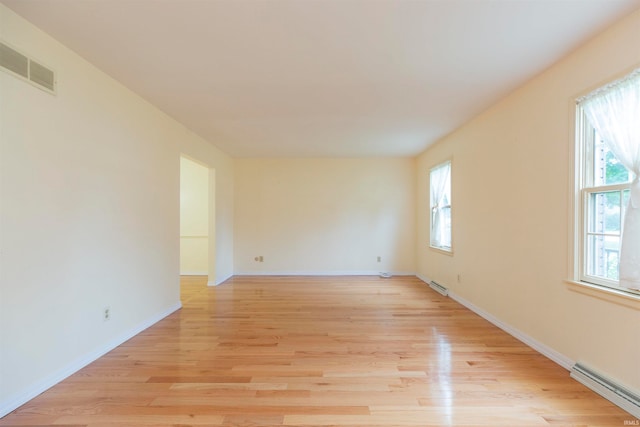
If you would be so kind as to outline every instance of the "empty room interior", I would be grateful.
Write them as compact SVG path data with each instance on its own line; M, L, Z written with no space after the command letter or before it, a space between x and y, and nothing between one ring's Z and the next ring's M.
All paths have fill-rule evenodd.
M139 425L310 426L391 426L640 425L640 0L63 0L0 0L0 425L134 426Z

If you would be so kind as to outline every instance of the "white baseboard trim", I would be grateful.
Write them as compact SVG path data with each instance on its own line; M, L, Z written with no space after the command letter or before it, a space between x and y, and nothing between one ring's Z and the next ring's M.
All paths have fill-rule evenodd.
M209 286L218 286L220 285L232 277L233 277L234 274L228 274L228 275L221 277L223 278L215 279L215 281L210 281L206 284Z
M611 402L625 410L635 417L640 419L640 394L595 371L589 367L577 362L571 370L571 377ZM632 426L638 424L628 424Z
M575 362L569 358L517 329L505 323L486 311L480 308L449 289L449 297L509 334L527 345L553 361L567 370L570 371ZM427 284L431 281L425 276L416 273L416 276Z
M385 270L364 270L356 271L352 270L342 271L328 271L325 270L321 271L276 271L244 272L235 273L234 276L377 276ZM400 272L392 271L387 273L389 273L393 276L415 276L415 272Z
M426 283L424 284L429 284L431 280L432 279L427 278L427 277L420 274L416 274L416 277L424 282Z
M571 377L589 388L628 412L636 418L640 418L640 401L639 394L625 390L621 385L617 388L624 390L625 393L611 391L617 387L607 387L576 370L576 362L566 356L547 346L539 342L521 331L506 324L492 315L476 306L472 303L449 290L449 297L493 324L561 366L569 371ZM416 277L428 284L431 280L426 277L416 273Z
M27 389L13 395L3 401L0 401L0 419L50 388L91 363L128 340L179 309L183 306L178 302L165 310L140 323L135 327L107 343L103 346L77 359L31 386Z
M513 327L503 322L489 313L453 292L449 291L449 296L454 300L506 332L527 345L553 361L567 370L570 371L575 362L569 358L546 345L541 343L528 335Z
M180 272L180 275L183 276L207 276L209 272L205 271L187 271L185 272Z

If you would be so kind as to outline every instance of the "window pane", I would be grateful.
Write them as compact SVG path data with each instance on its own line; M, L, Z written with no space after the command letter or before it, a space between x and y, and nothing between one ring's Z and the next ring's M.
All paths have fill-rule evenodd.
M451 248L451 207L446 207L442 209L442 213L444 222L444 228L442 246L447 248Z
M626 214L626 210L630 200L630 190L627 189L622 191L622 203L621 210L622 208L621 217L621 221L623 225L624 223L624 219Z
M451 250L451 162L446 162L430 170L430 242L431 246L447 250Z
M615 232L620 234L621 226L621 210L621 196L620 192L616 191L616 192L605 193L605 198L606 202L605 207L605 232L610 233Z
M589 228L589 232L596 233L614 233L619 234L621 229L621 196L620 191L615 191L611 192L606 192L590 193L589 198L589 215L588 220Z
M593 173L595 186L618 184L629 182L632 180L632 176L629 172L627 168L618 161L607 145L600 137L597 133L595 133L594 142L594 159L593 161L594 169Z
M600 277L612 280L618 280L618 270L620 246L620 238L613 236L589 235L587 245L587 274L593 276Z

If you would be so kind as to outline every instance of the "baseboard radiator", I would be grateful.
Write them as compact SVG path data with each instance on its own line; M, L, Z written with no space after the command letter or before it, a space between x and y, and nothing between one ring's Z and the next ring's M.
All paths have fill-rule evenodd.
M570 376L576 380L620 407L628 412L637 418L640 418L640 396L587 367L577 362L571 369Z
M440 284L432 280L432 281L429 282L429 286L437 292L444 296L448 296L448 289Z

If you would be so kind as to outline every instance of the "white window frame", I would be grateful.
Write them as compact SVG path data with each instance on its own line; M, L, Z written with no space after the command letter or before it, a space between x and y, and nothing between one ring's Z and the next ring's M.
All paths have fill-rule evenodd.
M430 168L429 173L429 244L430 248L443 252L449 255L453 255L453 222L452 193L452 177L453 163L451 158ZM434 216L436 207L432 205L431 200L433 199L432 194L432 175L434 171L447 166L449 166L449 187L448 191L449 197L449 204L440 208L448 208L450 212L451 223L449 239L450 244L449 246L443 245L439 245L434 240Z
M593 232L589 230L587 217L589 213L589 199L591 194L606 192L620 192L622 197L622 192L630 188L631 181L621 184L593 185L594 131L580 105L576 105L575 135L575 158L574 162L575 178L574 206L573 269L573 280L582 283L633 294L634 292L621 288L618 281L589 274L587 261L588 243L588 235L608 235L608 233ZM621 209L621 222L623 219L623 209Z

